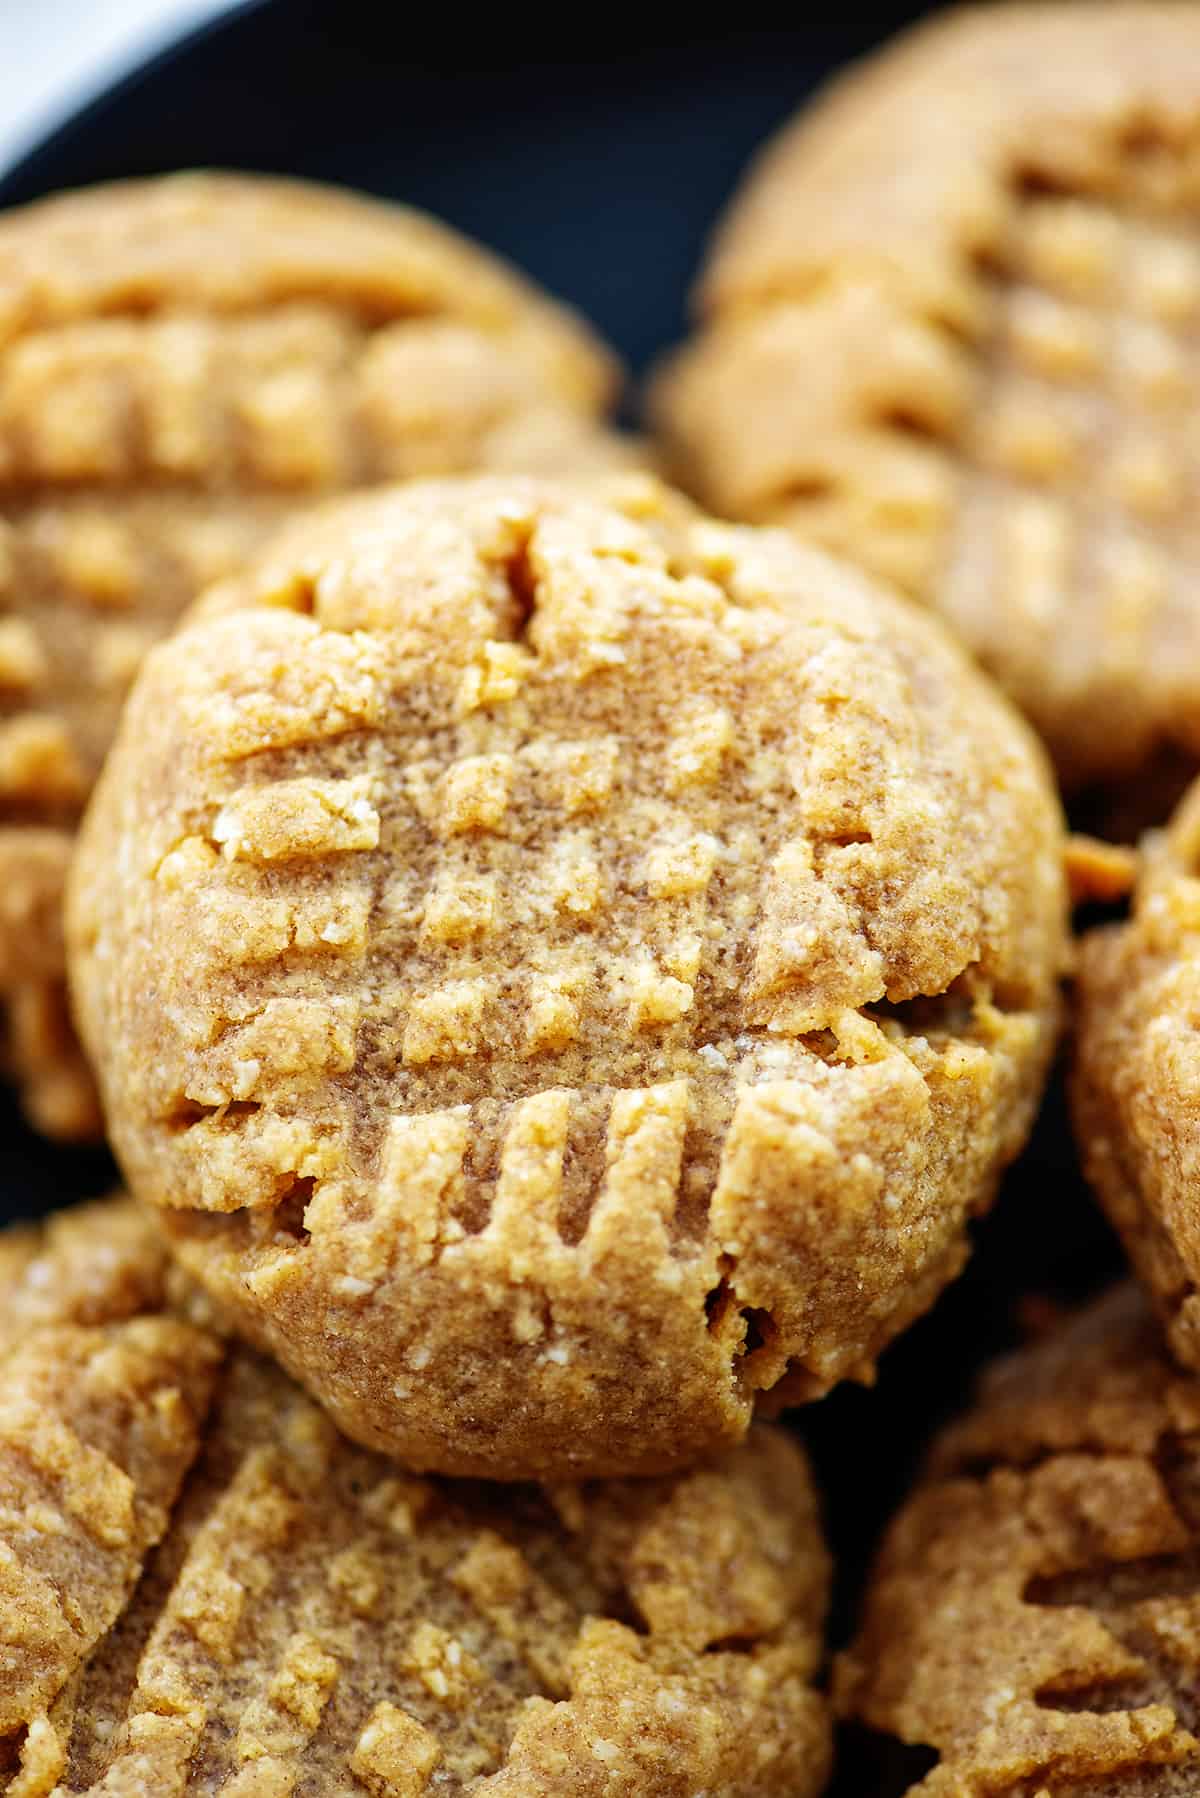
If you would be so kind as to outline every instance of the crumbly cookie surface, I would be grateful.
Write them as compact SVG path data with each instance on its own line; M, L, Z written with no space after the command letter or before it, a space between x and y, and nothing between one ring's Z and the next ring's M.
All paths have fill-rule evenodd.
M936 1798L1132 1798L1182 1798L1200 1783L1196 1690L1200 1648L1200 1382L1173 1365L1141 1295L1130 1286L1110 1294L1042 1343L992 1370L972 1411L944 1435L921 1482L889 1531L869 1586L859 1637L840 1663L835 1683L841 1712L910 1743L936 1750L938 1763L912 1790Z
M6 998L8 1053L35 1121L55 1135L83 1135L97 1127L93 1098L62 1004L61 889L72 834L140 658L204 585L237 566L271 529L312 496L388 479L482 466L590 466L621 454L597 424L614 385L610 362L580 324L486 254L420 215L315 187L238 176L188 175L64 196L0 218L0 990Z
M84 1227L99 1252L108 1241L112 1316L103 1322L105 1283L92 1281L93 1325L77 1325L70 1300L3 1357L0 1448L0 1791L8 1798L199 1794L270 1798L297 1792L407 1798L438 1792L536 1798L619 1791L633 1798L764 1798L781 1791L807 1798L821 1790L830 1759L827 1702L815 1692L828 1573L808 1468L788 1438L762 1425L730 1456L675 1479L538 1489L425 1481L350 1445L277 1368L155 1308L127 1316L129 1270L155 1252L129 1212L92 1207ZM46 1241L0 1239L0 1308L26 1305L37 1255L71 1256L71 1220Z
M1075 1129L1085 1172L1123 1240L1141 1278L1157 1304L1173 1350L1187 1365L1200 1369L1200 1239L1194 1199L1200 1174L1200 1072L1195 1029L1200 993L1200 785L1193 786L1166 830L1144 838L1129 920L1092 931L1082 942L1077 979L1072 1094Z
M967 1224L1024 1138L1053 1043L1063 936L1060 821L1040 756L1026 729L928 618L787 535L715 525L643 477L583 497L539 483L496 479L410 486L306 521L148 661L82 834L70 912L78 1015L104 1090L111 1135L136 1192L160 1206L176 1252L247 1332L327 1403L349 1434L424 1469L505 1477L662 1471L745 1432L757 1395L809 1397L870 1364L962 1264Z
M1199 467L1193 422L1200 372L1200 15L1192 3L985 6L933 21L842 78L768 149L724 223L702 285L702 329L661 380L656 410L679 476L709 504L728 515L788 525L886 575L939 612L1010 691L1046 738L1067 783L1133 775L1165 746L1200 757L1196 584L1200 554L1191 501Z
M76 1205L34 1224L17 1225L0 1231L0 1356L9 1353L39 1329L51 1325L101 1325L163 1310L171 1279L164 1247L147 1211L122 1196Z

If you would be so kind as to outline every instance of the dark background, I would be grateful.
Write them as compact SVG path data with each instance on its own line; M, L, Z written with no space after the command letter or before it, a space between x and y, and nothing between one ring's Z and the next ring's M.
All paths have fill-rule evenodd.
M789 30L758 28L749 12L740 31L668 32L637 16L566 9L560 23L500 8L478 20L448 7L444 21L374 0L254 0L161 55L84 109L0 180L0 205L24 202L59 187L192 165L254 168L348 182L428 209L501 252L586 313L637 373L686 330L686 296L709 229L752 152L824 76L924 9L897 5L797 9L811 16ZM832 1639L844 1641L871 1548L936 1423L962 1402L982 1361L1016 1341L1031 1301L1076 1299L1118 1271L1118 1253L1078 1177L1057 1087L1030 1149L1010 1175L995 1211L977 1230L977 1251L966 1274L885 1357L874 1391L847 1387L795 1417L817 1463L838 1570ZM105 1154L51 1149L30 1136L9 1106L1 1110L0 1212L24 1216L105 1188L114 1174ZM924 1769L920 1755L881 1776L863 1742L849 1742L834 1790L843 1798L899 1789Z
M0 203L31 200L55 188L194 165L243 167L346 182L423 207L513 259L552 291L582 308L636 371L684 330L686 295L708 230L753 150L826 74L925 9L909 4L798 6L802 24L787 30L754 28L756 9L741 9L743 30L659 29L642 12L564 7L561 20L498 6L475 18L460 8L416 9L374 0L256 0L182 41L89 105L0 181Z

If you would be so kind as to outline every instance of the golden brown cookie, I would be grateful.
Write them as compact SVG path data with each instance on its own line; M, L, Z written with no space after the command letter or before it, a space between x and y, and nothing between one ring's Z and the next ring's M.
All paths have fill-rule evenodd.
M829 1760L827 1705L815 1690L828 1572L807 1465L785 1435L761 1425L732 1455L671 1480L537 1489L423 1481L349 1444L277 1368L169 1316L155 1300L128 1316L128 1263L144 1266L152 1246L132 1242L135 1216L94 1206L81 1224L54 1224L49 1244L0 1242L0 1315L44 1286L33 1270L87 1233L112 1270L108 1319L101 1279L92 1283L93 1324L49 1315L0 1361L0 1791L8 1798L172 1798L181 1795L413 1798L444 1792L512 1798L688 1798L701 1790L731 1798L810 1798L822 1787Z
M1200 544L1192 504L1200 467L1200 10L1189 0L985 6L937 18L840 79L767 150L719 232L701 288L702 329L660 380L655 409L678 476L716 510L753 521L785 524L887 576L942 614L1037 724L1069 785L1135 774L1166 746L1200 759Z
M160 1233L154 1229L149 1213L124 1196L76 1205L38 1223L15 1226L0 1231L0 1356L19 1346L34 1330L53 1324L89 1325L109 1323L164 1308L170 1277Z
M1167 829L1144 839L1129 921L1096 929L1084 938L1079 959L1072 1095L1076 1133L1086 1173L1123 1240L1138 1273L1160 1310L1173 1350L1188 1365L1200 1370L1200 1221L1196 1203L1200 1171L1200 943L1200 785L1194 785Z
M119 1617L134 1589L149 1551L161 1540L200 1441L222 1351L216 1338L163 1311L164 1254L139 1212L120 1200L90 1205L41 1225L0 1234L0 1790L23 1798L25 1788L16 1772L21 1736L71 1682Z
M235 566L284 517L313 496L382 480L484 466L571 469L620 456L597 423L613 391L613 365L580 323L486 253L420 215L328 189L251 177L192 174L68 195L0 217L0 977L10 1061L35 1122L57 1136L96 1130L95 1100L65 1016L60 918L62 878L75 823L113 733L123 696L142 655L203 585Z
M1060 817L1033 737L932 621L788 535L715 525L642 476L590 497L516 478L418 484L305 521L147 662L80 839L70 920L79 1023L96 1062L115 1148L137 1193L161 1207L175 1250L250 1338L279 1356L356 1438L425 1470L511 1478L664 1471L745 1434L758 1394L801 1399L857 1375L962 1265L967 1225L1024 1139L1054 1041L1064 939Z
M841 1712L905 1742L935 1751L933 1769L910 1790L932 1798L1186 1798L1200 1790L1197 1691L1200 1656L1200 1381L1173 1366L1141 1296L1129 1285L1101 1300L1036 1346L991 1370L973 1410L943 1436L920 1483L891 1527L871 1579L857 1641L840 1662L835 1686Z

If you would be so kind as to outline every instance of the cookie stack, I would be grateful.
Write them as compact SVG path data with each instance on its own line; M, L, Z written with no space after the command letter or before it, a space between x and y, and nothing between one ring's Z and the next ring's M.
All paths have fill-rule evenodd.
M993 8L935 23L833 88L771 150L716 241L699 330L654 385L658 446L624 441L608 423L614 365L582 323L431 221L350 196L251 178L189 176L51 201L0 224L0 856L0 965L14 1071L44 1128L83 1135L99 1109L130 1192L0 1236L0 1792L8 1798L494 1794L496 1798L816 1798L830 1779L835 1710L878 1738L872 1798L910 1789L959 1798L1170 1798L1200 1789L1200 1323L1193 1180L1200 1177L1200 796L1142 851L1066 838L1058 785L1094 819L1154 821L1200 749L1194 658L1200 317L1200 12L1151 3ZM994 1374L975 1411L941 1438L870 1579L857 1638L824 1677L828 1564L809 1465L774 1416L858 1379L947 1286L1037 1115L1060 1033L1063 976L1077 966L1076 1116L1087 1170L1167 1328L1129 1287ZM1133 903L1073 954L1066 873L1080 895ZM655 457L720 520L646 471Z

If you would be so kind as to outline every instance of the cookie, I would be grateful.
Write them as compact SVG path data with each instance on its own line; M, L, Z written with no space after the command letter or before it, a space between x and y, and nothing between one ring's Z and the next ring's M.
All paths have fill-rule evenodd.
M1123 781L1173 749L1200 760L1200 547L1190 521L1200 462L1194 420L1200 380L1200 13L1191 1L986 6L935 19L841 78L766 151L720 229L700 288L700 332L661 378L654 406L676 476L727 516L787 525L897 582L950 624L1038 726L1068 786Z
M1071 1086L1075 1129L1084 1169L1159 1310L1174 1353L1186 1364L1200 1371L1200 1246L1194 1197L1200 1173L1200 1124L1196 1096L1200 1074L1195 1031L1200 985L1200 785L1196 783L1166 829L1144 839L1129 919L1088 932L1082 943L1076 986L1075 1054Z
M34 1332L46 1326L105 1324L165 1309L170 1278L165 1249L147 1213L124 1196L74 1206L35 1224L16 1225L0 1231L0 1356L9 1353Z
M81 835L69 909L75 997L119 1158L136 1193L160 1207L176 1253L249 1337L281 1359L355 1438L424 1470L507 1478L664 1472L745 1434L759 1393L779 1404L870 1373L876 1354L959 1270L968 1223L1025 1137L1052 1049L1064 942L1060 818L1035 740L930 619L788 535L714 524L643 476L586 494L515 478L417 484L306 520L147 661Z
M931 1769L908 1789L931 1797L1184 1798L1200 1788L1196 1701L1200 1648L1200 1381L1173 1366L1142 1297L1129 1285L1098 1302L1046 1339L991 1371L972 1411L941 1438L921 1481L890 1528L871 1578L857 1641L841 1659L834 1687L842 1714L927 1753Z
M165 1255L141 1216L125 1200L82 1207L47 1224L0 1234L0 1715L0 1790L24 1793L13 1758L14 1741L58 1696L117 1620L133 1592L147 1554L161 1539L199 1446L222 1349L217 1339L164 1311Z
M292 511L315 496L386 479L483 466L569 468L621 457L598 422L613 392L613 365L581 324L484 252L420 215L327 189L258 178L204 174L94 189L0 216L0 975L9 1059L35 1123L55 1136L84 1136L98 1129L93 1092L68 1025L63 999L62 880L76 821L110 741L127 687L143 654L205 584L232 568Z
M811 1482L799 1449L763 1424L732 1455L675 1479L553 1488L493 1487L418 1479L350 1444L277 1368L155 1308L127 1316L126 1262L153 1254L129 1243L130 1213L94 1208L85 1228L113 1266L112 1317L102 1322L101 1283L92 1285L93 1323L48 1316L1 1360L0 1481L0 1790L10 1798L226 1793L229 1798L274 1798L294 1792L404 1798L439 1792L534 1798L616 1791L637 1798L710 1792L731 1798L816 1797L829 1765L827 1702L815 1691L828 1573ZM31 1266L0 1239L0 1313L27 1302Z

